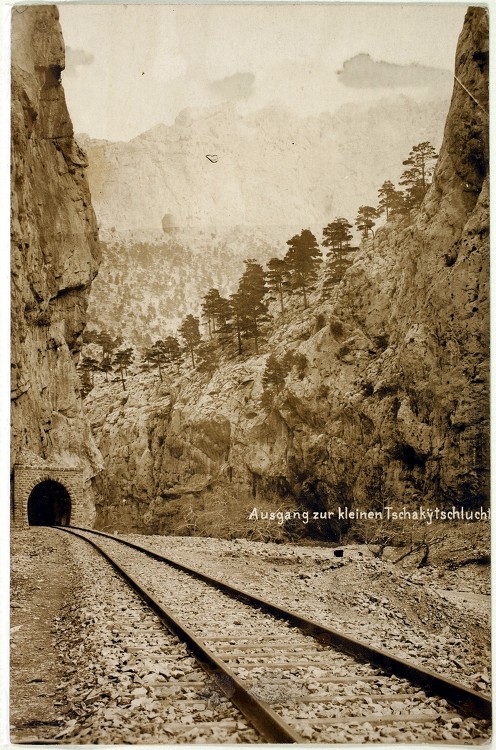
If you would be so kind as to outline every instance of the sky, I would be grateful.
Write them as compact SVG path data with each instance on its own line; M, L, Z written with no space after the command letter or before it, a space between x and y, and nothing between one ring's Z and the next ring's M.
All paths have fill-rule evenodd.
M62 78L75 132L110 140L128 140L159 123L172 124L182 108L212 106L225 101L234 102L242 115L276 103L287 106L304 116L337 109L341 104L375 99L397 90L417 97L435 95L443 81L450 92L456 45L467 6L459 4L438 5L330 4L186 5L86 5L65 3L58 6L66 47L66 68Z

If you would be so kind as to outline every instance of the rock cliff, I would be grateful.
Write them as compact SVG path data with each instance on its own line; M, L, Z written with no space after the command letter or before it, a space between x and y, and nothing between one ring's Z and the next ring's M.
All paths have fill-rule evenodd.
M95 480L99 492L98 521L101 526L215 534L250 533L247 512L251 506L333 508L340 504L379 509L384 503L439 506L455 504L479 505L488 499L488 362L489 340L488 266L488 18L484 8L470 8L467 13L456 56L456 78L440 154L432 184L419 211L410 219L393 219L359 249L354 262L327 301L314 294L309 311L292 302L285 321L275 325L261 354L241 362L221 364L211 377L191 372L159 386L150 374L128 378L128 391L119 395L119 385L97 386L87 401L107 470ZM305 356L305 367L291 371L270 404L262 398L262 375L269 351L281 357L289 350ZM336 537L340 530L328 524L320 532Z
M75 141L61 82L61 73L64 68L64 47L56 6L17 7L12 10L12 128L11 212L12 326L11 342L12 360L11 398L12 402L11 467L20 449L62 466L83 466L87 482L87 516L91 519L90 480L101 460L82 409L75 363L81 346L90 284L97 272L100 256L97 226L85 175L86 157Z

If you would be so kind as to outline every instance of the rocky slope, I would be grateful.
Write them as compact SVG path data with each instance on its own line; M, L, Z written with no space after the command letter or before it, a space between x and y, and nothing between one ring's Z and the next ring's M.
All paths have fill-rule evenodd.
M211 378L190 372L159 387L149 374L129 378L127 392L119 399L119 385L97 385L87 403L107 469L95 480L99 495L98 518L100 525L145 530L176 530L180 533L258 534L261 527L247 517L252 507L309 508L323 511L347 505L369 510L388 504L419 506L481 505L488 497L488 357L489 335L488 276L488 125L487 14L483 8L471 8L467 14L456 55L456 81L434 180L421 208L412 219L392 220L363 246L342 281L327 302L315 294L307 312L293 303L284 323L276 325L260 355L218 367ZM281 357L290 349L307 357L304 372L292 371L270 405L262 397L262 375L269 351ZM312 532L336 539L344 527L328 519L313 526Z
M64 47L56 6L32 6L12 11L12 241L11 256L12 278L12 381L11 385L12 413L11 466L21 448L53 463L66 466L83 465L87 481L88 519L91 515L89 481L101 461L82 409L75 364L81 344L81 335L85 325L89 288L98 268L100 257L97 227L85 174L86 157L76 142L60 79L64 64Z

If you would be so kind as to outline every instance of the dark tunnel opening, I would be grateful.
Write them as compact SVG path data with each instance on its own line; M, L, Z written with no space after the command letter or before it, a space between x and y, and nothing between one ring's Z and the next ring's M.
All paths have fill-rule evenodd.
M28 499L28 521L29 525L40 526L66 526L70 524L71 506L71 502L69 494L63 485L55 481L48 480L42 482L34 487Z

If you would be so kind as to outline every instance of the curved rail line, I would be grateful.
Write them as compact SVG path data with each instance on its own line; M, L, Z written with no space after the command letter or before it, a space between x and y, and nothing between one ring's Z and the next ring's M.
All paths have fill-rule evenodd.
M286 743L304 742L303 738L283 721L270 707L258 701L222 660L221 660L166 607L128 570L94 541L78 534L74 527L69 528L65 527L64 530L74 534L93 546L131 586L165 623L170 631L187 644L200 664L208 674L221 678L217 680L221 691L224 684L229 684L229 699L249 720L252 724L269 742ZM107 535L114 541L126 543L122 540L117 539L111 535ZM99 533L88 529L79 529L87 533ZM228 677L228 683L224 682L221 676Z
M89 534L107 539L141 553L176 570L193 577L235 599L297 627L306 636L310 636L317 641L320 647L328 647L352 657L358 662L370 664L386 674L401 678L433 695L443 698L463 715L487 720L491 718L491 701L489 697L452 680L399 658L387 651L374 647L319 623L196 570L142 546L107 533L80 527L57 527L62 530L85 540L100 552L114 568L153 609L173 633L186 643L205 670L214 676L227 675L230 699L267 741L281 743L303 743L307 741L265 702L256 698L244 679L239 678L226 662L233 658L223 652L217 654L190 630L141 583L94 540L82 535ZM222 690L222 678L218 682ZM420 714L417 721L423 722Z

